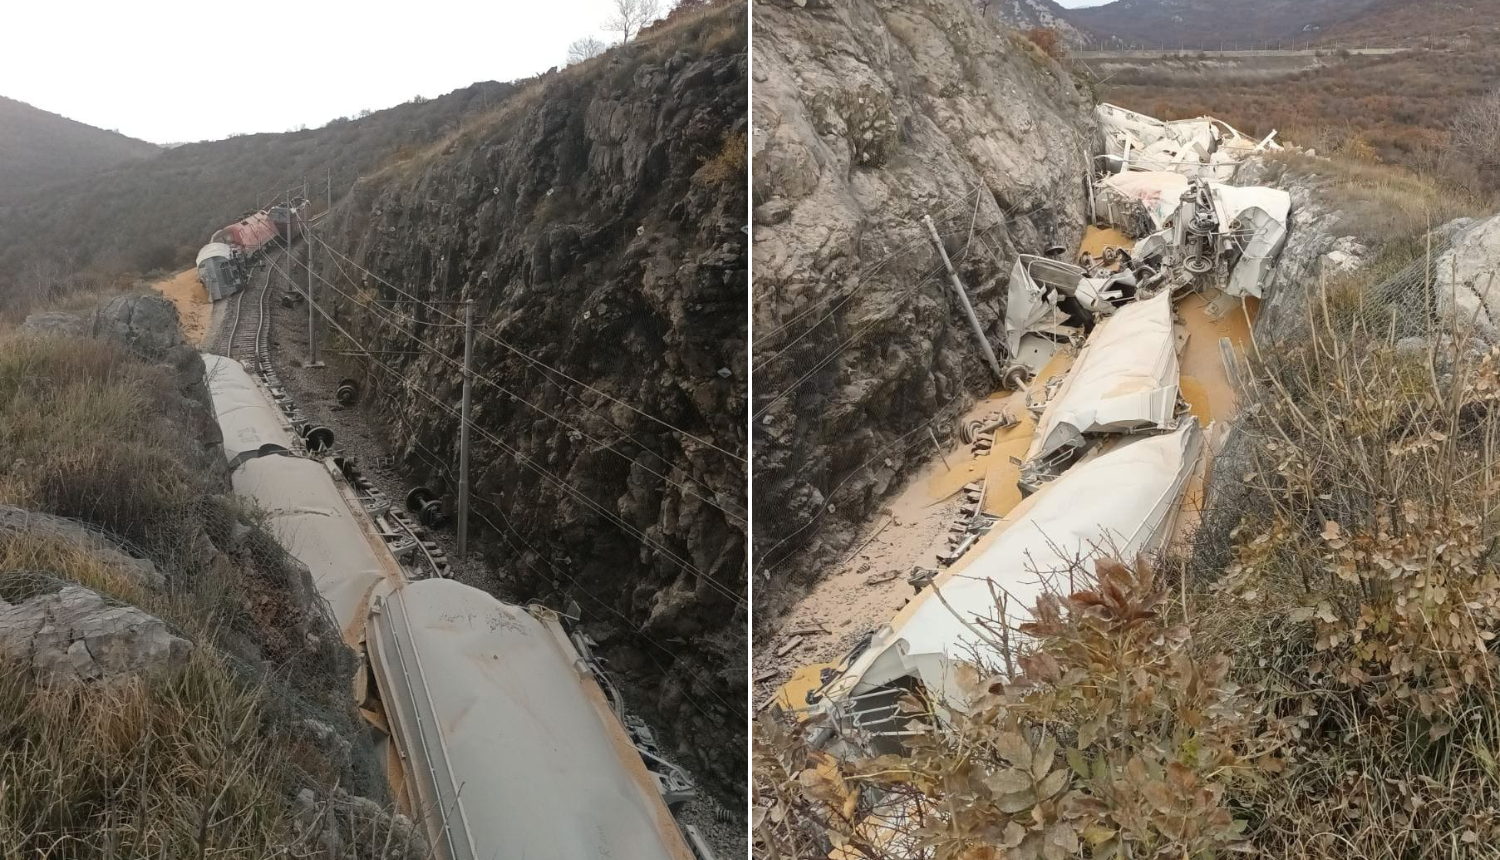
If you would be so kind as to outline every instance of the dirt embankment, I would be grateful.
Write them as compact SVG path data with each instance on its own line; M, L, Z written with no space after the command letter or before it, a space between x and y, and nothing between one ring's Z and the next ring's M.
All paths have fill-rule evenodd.
M208 293L198 278L196 269L189 269L171 277L151 284L152 288L172 301L177 310L183 335L189 344L199 346L203 344L208 331L213 309Z

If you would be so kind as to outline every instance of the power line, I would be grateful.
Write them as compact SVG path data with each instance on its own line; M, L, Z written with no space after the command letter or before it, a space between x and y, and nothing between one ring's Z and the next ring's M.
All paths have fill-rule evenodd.
M566 482L535 463L533 458L503 442L494 434L471 420L468 425L493 444L516 458L537 474L587 506L638 540L656 551L683 569L695 574L738 605L744 605L744 599L697 567L652 540L647 536ZM402 381L406 390L418 393L451 416L455 416L455 410L425 390L412 386L404 375L379 360L326 311L314 302L314 307L330 324L368 356L370 362ZM302 293L291 278L290 265L285 271L277 260L271 264L288 282L296 293Z
M604 601L585 588L569 574L561 570L545 556L524 540L511 524L498 505L491 500L482 499L495 509L510 532L535 555L543 560L553 572L563 577L587 597L623 620L646 642L677 661L676 653L657 642L644 632L643 627L632 620L618 609ZM699 682L710 695L733 714L744 716L744 710L737 708L715 692L710 684L688 666L681 666L691 678ZM505 536L505 532L497 529L492 521L476 510L476 515L500 535ZM648 657L665 674L668 669L653 657ZM711 716L694 702L695 706L704 717ZM527 564L536 570L535 565L528 560ZM514 552L516 547L511 543L511 547ZM689 702L694 700L688 696ZM509 537L505 539L510 543Z
M621 434L622 438L629 441L642 449L654 455L665 463L670 463L667 457L659 453L636 437L616 424L611 418L573 394L568 388L558 383L540 370L533 366L545 382L551 385L564 395L568 400L575 403L591 414L598 418ZM735 520L737 524L748 527L746 520L748 515L744 508L738 505L733 505L735 511L731 513L708 499L689 492L688 495L694 495L724 512L728 516ZM683 469L683 474L687 480L697 485L718 499L718 492L687 470ZM334 258L335 267L347 283L357 290L360 286L355 280L344 268L342 263L338 259ZM420 307L425 307L431 310L435 310L433 302L414 299L404 292L397 290ZM412 318L407 318L412 320L414 324L423 324L437 326L444 326L448 324L440 323L423 323ZM592 441L610 448L610 444L594 440L590 437ZM657 474L665 480L671 480L648 468L653 474ZM353 266L367 272L356 264L350 261ZM732 504L726 501L722 504Z
M553 573L564 578L586 597L616 616L629 625L642 640L677 661L677 655L644 632L644 627L631 619L616 607L599 598L533 546L515 529L501 507L491 499L482 498L478 499L493 507L505 526L505 531L498 528L493 521L475 509L474 514L487 524L509 544L513 552L535 571L546 576L526 555L517 550L511 539L511 534L534 555L546 563ZM691 677L700 683L711 696L732 713L740 715L744 713L715 692L710 684L688 666L682 665L682 669ZM416 451L429 466L434 466L433 459L438 461L435 466L440 473L448 471L439 455L418 441L414 441ZM668 669L648 653L648 657L665 675ZM711 716L693 701L695 708L705 717Z
M646 418L679 433L692 440L743 463L747 463L746 458L736 454L621 400L544 363L500 338L482 329L478 333L483 337L498 344L537 367L550 371ZM330 246L320 238L314 238L333 254L382 284L418 303L457 322L457 318L437 308L376 275Z
M555 415L490 378L479 374L473 374L475 378L530 407L614 454L633 466L638 465L644 470L719 511L736 524L744 528L748 525L744 517L721 506L716 499L710 499L627 455L562 418ZM372 316L390 326L390 322L382 314L396 315L392 311L367 305L315 273L316 278L343 297L371 312ZM460 363L442 354L440 350L418 337L415 333L396 328L402 335L409 338L449 365L462 367ZM452 324L424 322L411 317L403 317L415 325L448 326ZM663 457L647 449L654 456L665 461Z

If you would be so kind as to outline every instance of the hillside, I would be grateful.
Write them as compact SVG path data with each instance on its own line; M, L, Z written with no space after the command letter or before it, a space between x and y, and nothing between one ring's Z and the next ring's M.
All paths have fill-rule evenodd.
M1069 12L1053 0L978 0L975 5L987 15L994 17L1006 25L1023 30L1049 28L1058 30L1067 44L1080 45L1089 37L1070 21Z
M0 95L0 208L34 190L59 182L81 178L118 165L147 159L163 152L157 145L87 125Z
M1383 0L1211 0L1119 0L1102 6L1072 10L1067 15L1076 25L1124 45L1180 47L1212 49L1226 43L1247 46L1262 44L1287 44L1314 41L1331 26L1354 19Z
M1332 45L1378 44L1383 45L1411 45L1428 44L1466 48L1495 44L1500 28L1500 0L1381 0L1360 15L1329 27L1324 34L1324 43Z
M315 130L249 135L176 147L148 160L120 164L89 177L35 191L7 205L0 201L0 295L8 312L68 290L82 272L110 274L190 266L197 251L213 231L293 185L308 181L316 205L321 206L329 177L335 199L345 194L355 181L453 131L506 99L518 85L485 81L434 99L410 102L355 119L341 118Z
M0 796L0 854L10 857L126 858L211 856L369 858L430 856L407 819L385 812L390 799L369 734L346 694L356 658L343 644L306 567L282 551L259 512L233 495L200 356L183 342L171 304L158 297L120 296L86 315L51 312L30 331L0 333L0 720L8 737L0 753L7 788Z

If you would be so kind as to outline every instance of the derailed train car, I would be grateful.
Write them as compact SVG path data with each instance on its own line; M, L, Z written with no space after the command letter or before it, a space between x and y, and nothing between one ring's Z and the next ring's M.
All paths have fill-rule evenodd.
M287 243L301 231L306 224L309 205L305 198L298 197L272 207L266 213L276 235L283 243Z
M306 201L299 199L286 204L248 214L236 222L216 231L198 254L196 265L199 279L207 291L211 301L219 301L235 294L247 285L249 278L249 267L258 256L279 239L284 242L301 223L306 211Z
M405 752L404 803L410 808L442 811L426 819L430 842L455 860L508 856L536 858L616 858L634 860L691 860L693 855L659 794L653 778L574 648L556 612L510 605L454 580L431 579L406 584L376 596L367 628L367 652L379 708L398 747Z
M207 291L211 301L219 301L233 295L245 286L247 277L231 246L221 242L212 242L201 249L196 259L196 267L199 279Z
M618 708L597 680L600 669L582 651L562 616L538 606L521 608L449 579L410 580L334 461L306 456L296 427L258 381L233 359L205 354L205 368L235 492L265 508L281 544L308 568L346 642L364 657L353 695L379 736L390 783L404 813L424 824L434 855L445 860L517 856L561 860L710 860L710 850L694 829L677 825L667 799L692 795L648 762L620 719Z
M260 252L278 236L277 228L270 215L263 210L245 216L237 222L229 225L215 232L209 242L229 244L243 258L251 258Z

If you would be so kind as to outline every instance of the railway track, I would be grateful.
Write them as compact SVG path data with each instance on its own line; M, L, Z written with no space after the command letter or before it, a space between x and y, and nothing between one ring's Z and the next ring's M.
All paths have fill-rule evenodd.
M311 453L332 457L358 494L365 511L375 522L390 549L402 562L413 579L448 576L449 567L446 555L426 529L405 512L393 506L387 496L359 471L354 459L333 448L331 431L313 424L299 408L280 379L270 349L271 305L271 282L286 251L281 249L268 258L246 288L237 293L227 329L220 337L219 344L229 357L249 364L272 395L276 403Z
M268 350L268 325L266 303L271 275L275 262L285 252L277 252L275 257L269 258L260 265L252 276L250 284L236 294L225 330L221 332L216 340L215 347L220 353L241 361L255 360Z

